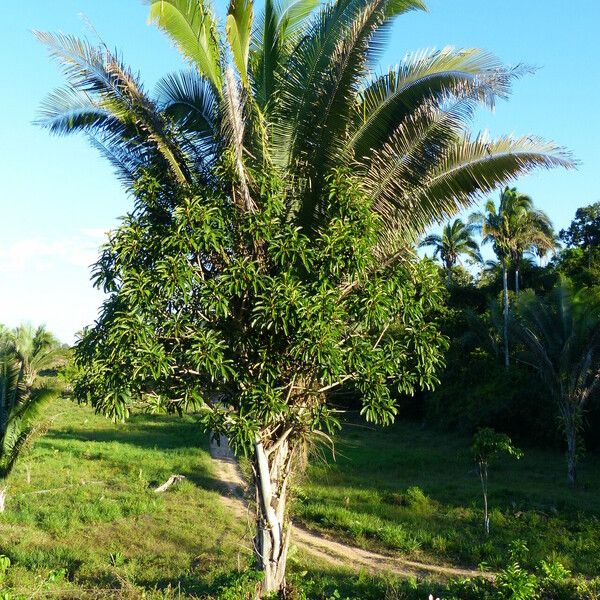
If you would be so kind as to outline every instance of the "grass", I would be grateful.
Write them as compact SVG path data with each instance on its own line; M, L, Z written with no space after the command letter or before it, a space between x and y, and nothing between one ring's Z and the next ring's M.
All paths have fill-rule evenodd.
M72 598L113 597L116 589L135 597L138 589L184 589L185 593L201 596L214 588L219 577L248 562L249 554L238 542L247 532L247 525L235 521L219 500L219 483L213 479L209 454L204 450L207 440L192 420L162 417L136 416L126 425L116 426L65 399L52 404L51 412L60 413L50 431L38 440L32 453L19 463L11 478L7 510L0 518L0 553L9 557L12 563L4 584L24 593L39 589L41 594L54 588L73 591ZM187 480L159 496L151 489L174 473L184 474Z
M242 583L251 560L252 524L237 521L220 500L220 483L214 478L206 440L192 418L136 416L125 425L116 425L67 400L57 400L48 410L55 417L49 431L19 463L10 480L7 511L0 515L0 554L10 557L11 565L3 575L0 560L0 599L5 600L2 590L12 590L7 598L134 599L217 598L221 600L243 600ZM564 483L564 463L561 455L528 450L523 462L500 464L491 470L492 536L483 540L478 482L468 462L468 440L404 424L382 431L348 424L337 443L337 461L327 464L317 456L297 490L293 513L308 526L361 545L439 563L474 565L483 560L504 565L510 541L523 538L532 550L526 560L532 563L553 555L574 571L592 575L599 571L599 538L598 457L588 456L581 471L582 487L572 493ZM330 567L292 547L289 559L290 582L306 591L296 599L400 600L422 598L436 590L447 599L453 597L432 581L403 580L390 576L375 576ZM152 490L174 473L186 475L186 480L160 496Z
M530 551L522 560L529 567L543 560L557 560L574 572L592 576L600 573L600 460L598 456L588 456L582 461L579 487L574 491L567 486L565 458L561 453L526 449L523 460L506 459L490 467L491 534L487 540L483 534L483 516L480 483L470 459L470 439L442 433L410 423L401 423L383 431L349 422L336 445L336 462L326 451L321 460L312 460L305 479L298 490L293 512L306 526L347 540L361 546L405 555L423 561L477 567L482 562L495 569L505 565L511 546L515 540L523 540Z

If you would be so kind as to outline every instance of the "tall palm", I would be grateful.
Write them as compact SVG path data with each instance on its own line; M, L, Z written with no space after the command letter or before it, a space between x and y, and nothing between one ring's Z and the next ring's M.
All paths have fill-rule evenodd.
M167 33L190 64L189 69L163 78L153 97L145 91L138 77L112 51L66 35L38 34L62 66L69 84L51 95L43 106L40 122L56 134L84 131L115 166L118 173L132 191L148 171L159 175L165 198L177 198L177 190L195 183L225 191L241 214L259 210L256 172L275 172L287 187L281 190L289 219L311 240L330 201L323 192L325 180L340 166L360 179L382 224L377 238L380 265L392 265L427 227L454 214L494 188L535 167L571 167L571 158L553 144L532 137L491 139L465 135L467 123L477 105L493 106L496 98L508 96L512 81L524 70L504 68L494 57L478 49L429 51L407 56L397 67L375 76L372 69L382 51L384 36L392 20L400 14L423 7L421 0L336 0L316 7L316 0L267 0L256 20L252 0L230 0L223 34L209 5L201 0L149 0L151 18ZM286 549L273 539L283 539L285 523L276 523L274 515L257 515L272 526L259 534L265 545L256 557L265 572L264 593L280 588ZM263 439L265 449L276 443L272 438Z
M447 223L443 228L441 234L431 234L425 237L420 244L421 247L427 247L432 246L434 249L434 257L439 257L447 272L448 283L451 283L452 269L459 261L461 256L465 256L479 263L483 262L477 242L473 238L473 233L477 226L470 224L465 224L461 219L457 219Z
M514 266L515 276L515 293L519 294L520 278L520 270L525 253L544 254L556 248L556 235L551 220L545 212L536 208L532 205L527 209L518 210L512 217L511 228L513 232L513 242L511 254L511 259Z
M510 362L509 349L509 307L508 284L508 269L512 265L515 271L515 293L519 292L520 267L525 253L536 248L551 249L554 245L555 237L550 219L544 212L535 208L532 200L529 196L519 193L516 188L505 187L501 192L498 208L492 199L486 202L484 212L477 212L470 216L470 222L478 226L481 230L483 237L482 244L491 243L502 269L503 293L504 364L508 367Z
M537 297L531 292L525 292L517 299L514 333L523 344L525 350L519 355L520 360L534 368L547 388L559 411L567 445L568 482L575 486L576 478L578 435L581 427L585 405L597 390L600 383L600 304L598 296L585 289L575 293L569 281L563 279L546 299Z

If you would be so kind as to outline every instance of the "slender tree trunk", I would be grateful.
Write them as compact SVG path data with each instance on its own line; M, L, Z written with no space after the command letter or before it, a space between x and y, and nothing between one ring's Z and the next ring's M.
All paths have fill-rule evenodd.
M508 287L508 277L506 265L503 263L502 267L503 285L503 304L504 340L504 348L505 366L508 367L510 362L509 355L508 330L509 312Z
M1 487L0 490L0 513L4 512L5 510L6 500L7 488L5 487Z
M285 590L285 572L291 525L286 511L288 488L292 461L293 449L288 439L282 437L267 451L259 440L255 445L254 472L256 493L257 527L255 542L255 551L258 569L264 572L264 578L259 594L259 598Z
M479 465L479 472L482 488L483 497L484 503L484 529L486 536L489 535L490 528L489 521L488 505L487 488L487 482L488 478L487 471L487 467L481 463Z
M567 477L569 485L573 487L576 485L577 450L577 433L575 423L571 422L565 423L567 443L567 462L568 470Z
M518 294L519 292L519 286L520 280L519 282L520 276L519 267L516 267L515 272L515 293Z

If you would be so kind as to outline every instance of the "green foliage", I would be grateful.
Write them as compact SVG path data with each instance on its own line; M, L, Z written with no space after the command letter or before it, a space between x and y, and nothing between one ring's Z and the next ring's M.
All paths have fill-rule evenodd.
M511 441L510 437L505 434L496 432L491 428L482 428L474 435L471 449L475 462L481 465L488 465L495 459L503 454L517 458L522 458L523 452L514 446Z
M8 477L21 453L30 445L35 436L41 432L44 426L40 422L40 414L46 402L56 394L54 387L46 382L38 381L40 373L60 365L64 360L64 349L60 348L58 341L43 327L35 329L29 325L22 325L11 331L0 327L0 483Z
M9 569L11 565L11 561L9 557L5 555L0 555L0 585L6 576L6 574Z
M256 597L256 590L263 577L262 573L251 568L250 569L229 575L224 578L226 581L219 585L216 591L216 600L254 600Z
M575 466L577 455L578 436L583 422L583 411L586 405L594 396L600 381L597 376L600 365L600 304L597 290L584 289L576 293L570 281L562 278L554 290L543 299L531 293L525 293L520 296L516 305L517 313L513 323L514 333L523 345L520 360L531 367L537 374L558 409L567 444L567 456L569 464L568 476L571 483L575 484Z
M258 433L272 427L293 427L296 436L316 430L332 433L338 422L321 390L351 380L363 397L363 412L368 421L387 424L397 412L387 384L392 383L404 394L435 385L443 345L434 317L441 303L441 288L432 264L407 258L399 265L377 266L374 255L378 222L358 184L342 170L330 178L327 189L329 217L312 240L288 222L278 182L264 181L263 213L240 215L232 204L203 188L179 198L171 209L162 206L154 178L139 186L135 212L115 231L95 269L96 284L111 292L95 329L88 331L76 349L76 358L83 371L74 391L80 399L91 400L99 410L117 419L126 417L137 399L153 410L183 411L190 408L200 409L200 420L207 429L226 434L237 452L249 452ZM230 251L245 240L262 248L256 258Z
M574 218L568 228L561 230L559 235L561 240L566 243L568 247L580 247L590 256L600 242L600 201L593 204L578 208Z
M500 597L509 600L534 600L539 597L539 583L536 576L527 572L516 562L510 564L497 575L496 582L500 592Z

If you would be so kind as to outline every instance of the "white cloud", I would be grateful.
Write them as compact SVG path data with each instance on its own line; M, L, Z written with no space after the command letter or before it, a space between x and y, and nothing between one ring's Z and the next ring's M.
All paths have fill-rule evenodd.
M92 288L90 281L90 265L98 258L98 250L107 235L101 230L83 230L76 235L54 239L47 237L23 238L7 244L0 243L0 322L13 327L24 320L37 324L43 323L64 342L72 342L77 331L94 320L103 297L102 293Z
M40 238L27 238L18 240L6 245L0 244L0 273L9 273L25 269L37 271L44 270L50 265L61 262L71 265L89 267L96 259L98 255L98 249L106 235L104 231L87 229L76 236L56 240Z

